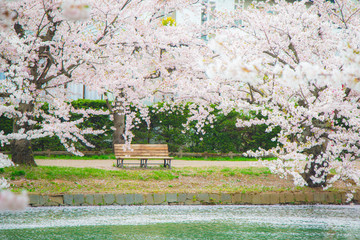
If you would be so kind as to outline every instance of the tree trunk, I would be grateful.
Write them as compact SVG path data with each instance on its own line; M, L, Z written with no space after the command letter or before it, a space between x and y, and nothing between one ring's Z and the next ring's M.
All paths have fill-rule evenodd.
M327 160L323 159L318 164L317 159L322 158L322 156L326 149L326 144L328 143L325 143L322 145L315 146L308 150L308 153L311 153L313 156L311 163L310 161L310 166L306 164L303 175L302 175L304 179L307 183L309 187L322 187L326 186L326 182L328 173L329 172L325 169L329 166L329 164ZM314 182L312 178L314 178L321 179L323 180L319 181ZM326 168L324 169L320 169L322 168Z
M17 140L13 140L11 143L11 147L12 161L16 164L31 166L37 166L35 162L31 144L31 141L27 139L21 139ZM25 130L25 133L33 128L33 125L27 122L19 124L20 120L15 118L14 121L13 129L13 133L17 133L21 130ZM30 120L32 120L32 113L34 109L34 105L31 103L20 103L19 105L19 109L23 115L27 115Z
M316 170L320 168L326 167L328 166L328 162L324 160L320 163L315 163L313 160L310 165L311 166L306 165L305 167L305 171L303 175L304 180L306 181L309 187L322 187L326 186L327 175L328 175L327 171L323 170L320 171L320 174L316 174ZM318 182L314 182L311 178L311 177L322 178L322 181Z
M113 147L114 145L115 144L124 144L125 142L123 135L125 132L125 118L124 114L120 114L119 112L114 112L113 115L114 121L114 125L115 129L113 135Z
M13 140L11 144L11 147L12 161L16 164L31 166L37 166L35 162L30 140L25 139L21 139L19 140Z
M115 105L116 106L112 106L106 94L105 94L107 106L110 112L113 116L113 122L115 130L114 129L113 138L113 151L114 149L114 144L124 144L125 140L123 136L125 132L125 117L124 112L122 108L122 102L117 100L116 97L114 101ZM120 96L123 97L123 95Z

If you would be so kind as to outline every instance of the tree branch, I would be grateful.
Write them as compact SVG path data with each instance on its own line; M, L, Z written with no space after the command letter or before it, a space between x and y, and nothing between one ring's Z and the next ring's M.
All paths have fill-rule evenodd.
M72 71L80 65L80 63L76 64L73 64L69 66L67 70L66 71L63 67L58 74L50 76L46 78L39 82L40 85L42 85L49 82L53 79L58 77L62 75L64 75L69 78L71 78L71 73L68 72Z
M12 64L11 60L5 57L4 55L0 54L0 58L4 59L8 65L11 65Z
M22 26L23 25L18 24L20 23L15 23L14 27L15 31L19 37L19 38L23 38L25 36L25 32Z
M108 28L109 26L114 24L118 18L118 14L109 25L107 23L106 25L103 32L102 36L99 37L95 42L95 44L97 44L106 36L108 32ZM120 9L123 10L127 4L126 2L123 7ZM131 2L131 0L126 1L129 2Z
M295 70L295 68L279 57L279 56L272 53L268 51L264 51L262 52L276 59L280 62L284 64L285 65L289 65L289 67L293 70Z
M290 42L289 47L289 48L294 54L296 61L297 64L301 63L300 62L300 58L299 60L298 54L292 42ZM291 40L290 36L289 35L290 40Z
M3 98L9 97L12 95L9 93L0 93L0 97Z

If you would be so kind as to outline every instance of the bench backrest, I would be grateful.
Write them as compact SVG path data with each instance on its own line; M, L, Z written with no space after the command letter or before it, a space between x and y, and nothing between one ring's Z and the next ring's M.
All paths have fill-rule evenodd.
M168 157L168 145L166 144L130 144L130 148L129 150L129 145L121 144L115 144L114 147L114 152L116 157L122 156L133 157Z

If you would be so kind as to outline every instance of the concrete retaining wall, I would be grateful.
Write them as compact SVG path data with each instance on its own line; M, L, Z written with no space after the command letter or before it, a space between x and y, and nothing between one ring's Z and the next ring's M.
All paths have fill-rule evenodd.
M29 194L30 202L31 206L81 206L120 205L230 205L251 204L260 205L283 204L346 204L346 192L276 192L250 193L236 193L232 194L222 193L164 193L142 194L108 193L98 194L71 194L55 195ZM356 193L352 202L356 203L360 203L360 193Z

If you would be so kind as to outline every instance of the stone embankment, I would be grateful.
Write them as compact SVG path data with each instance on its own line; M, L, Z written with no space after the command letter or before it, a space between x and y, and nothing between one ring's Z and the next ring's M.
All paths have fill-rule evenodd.
M250 204L259 205L292 204L346 204L347 197L345 192L316 192L276 192L254 193L250 192L246 193L235 193L231 194L225 193L163 193L141 194L110 193L82 194L45 195L37 194L29 194L30 201L30 205L34 207L41 206L90 206L113 205L232 205ZM352 201L354 203L360 203L360 193L356 193Z

